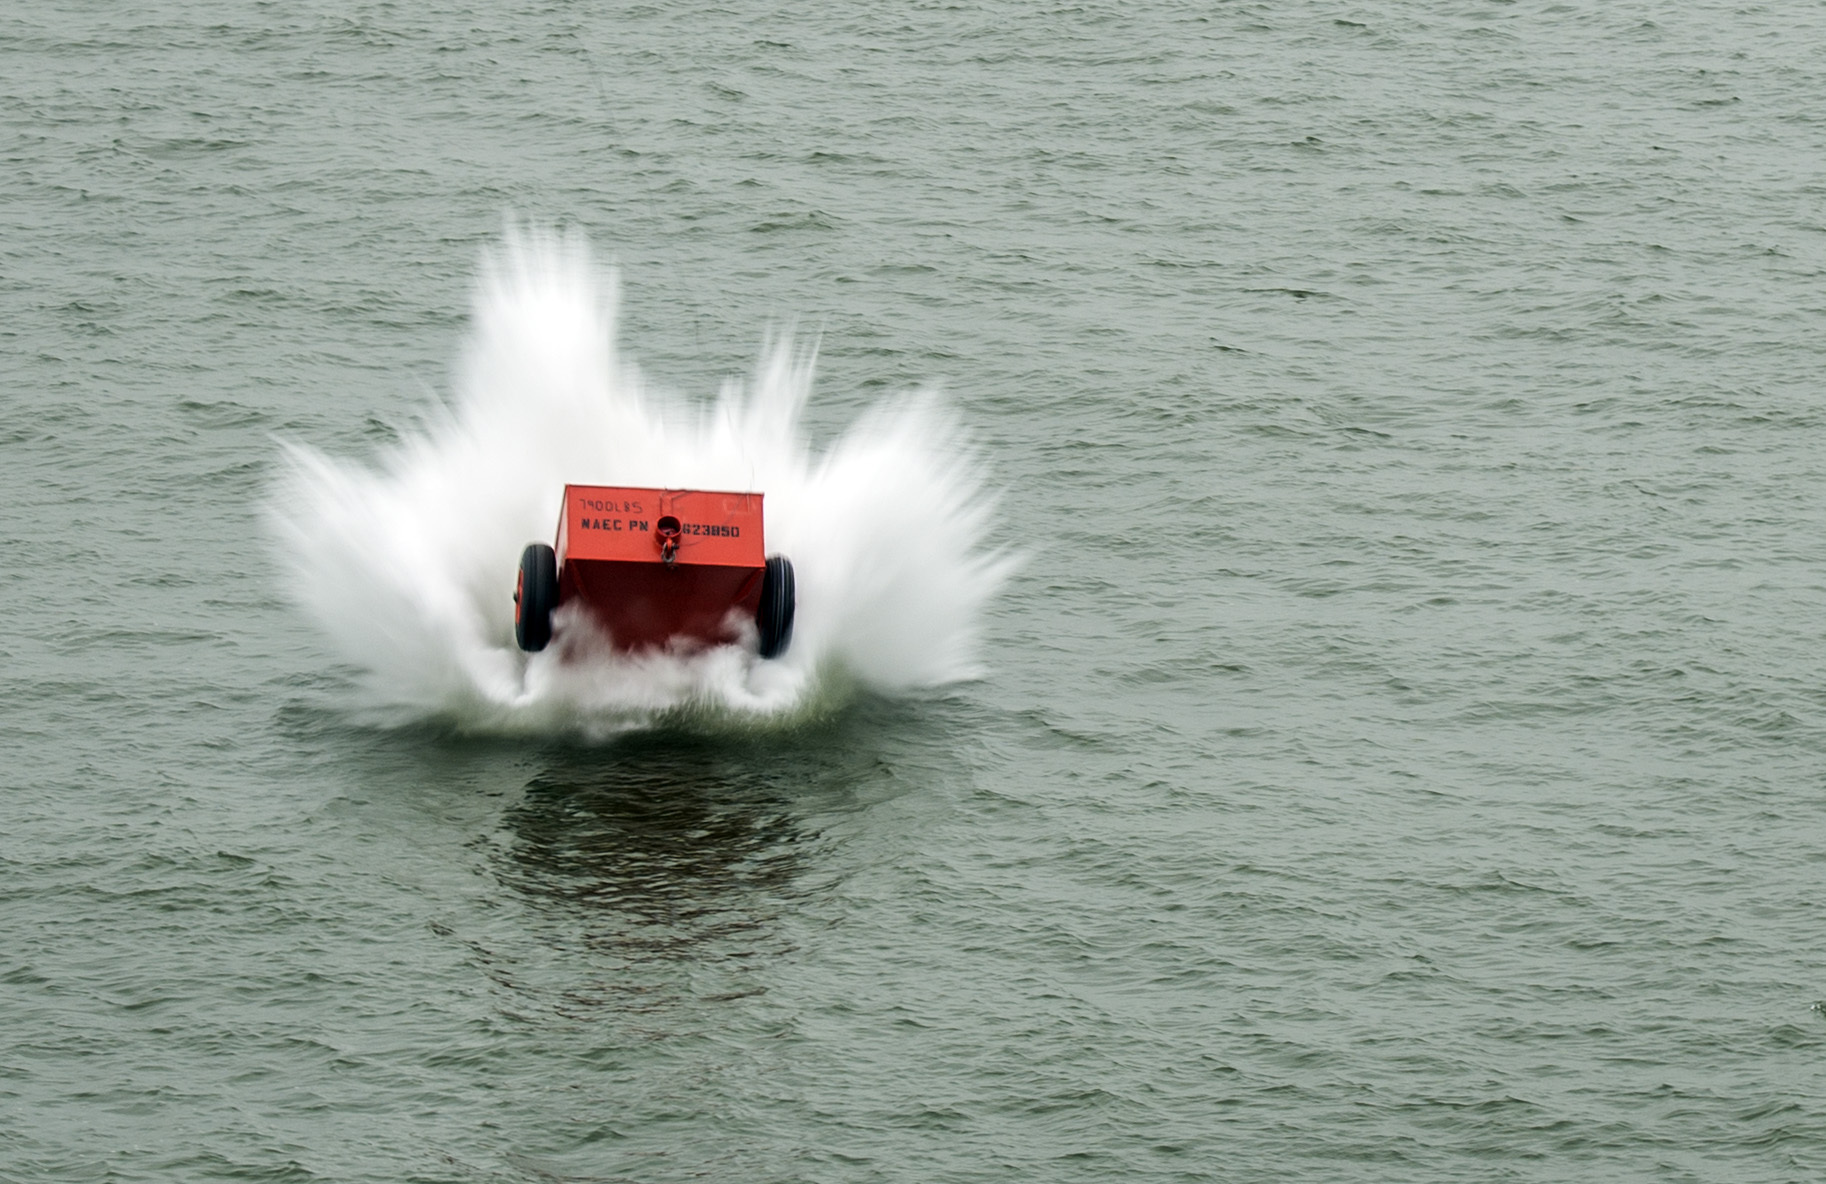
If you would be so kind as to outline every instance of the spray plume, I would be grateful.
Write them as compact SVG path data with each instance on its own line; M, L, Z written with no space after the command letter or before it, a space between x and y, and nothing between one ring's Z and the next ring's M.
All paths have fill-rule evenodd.
M615 278L597 269L581 236L514 230L485 258L454 398L431 408L421 426L367 467L291 443L270 510L291 592L345 660L360 669L366 709L391 723L438 717L469 730L613 732L680 715L765 725L828 709L852 687L899 694L974 676L978 620L1012 563L983 543L994 504L955 419L930 391L889 400L863 415L825 451L811 449L800 420L812 384L813 357L784 338L767 347L750 382L729 382L713 403L691 402L654 389L615 351ZM521 546L551 537L566 483L763 491L768 549L793 559L800 594L793 643L785 657L767 662L736 646L691 655L595 653L580 660L559 646L526 656L513 643L511 595Z

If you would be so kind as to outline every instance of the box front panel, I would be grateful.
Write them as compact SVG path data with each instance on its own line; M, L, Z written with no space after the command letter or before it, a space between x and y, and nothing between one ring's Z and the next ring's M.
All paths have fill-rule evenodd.
M658 527L663 518L677 518L679 525L677 564L759 567L765 562L763 495L755 493L568 485L560 524L561 558L626 562L663 562Z

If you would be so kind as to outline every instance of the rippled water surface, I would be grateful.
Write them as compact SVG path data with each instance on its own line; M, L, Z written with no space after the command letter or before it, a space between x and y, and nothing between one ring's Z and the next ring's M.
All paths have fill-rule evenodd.
M1826 13L1814 6L1468 3L835 6L168 3L21 8L0 23L0 1178L19 1181L1802 1181L1826 1178L1826 979L1819 903L1826 898L1826 348ZM822 447L884 399L936 382L973 436L1001 501L968 547L1024 557L981 619L983 678L888 694L862 686L775 723L668 714L607 741L570 725L503 735L440 712L378 728L354 711L363 671L298 606L270 524L287 442L365 466L413 438L428 404L457 388L478 262L509 216L575 227L622 270L621 348L656 386L696 400L752 370L771 328L821 343L807 429Z

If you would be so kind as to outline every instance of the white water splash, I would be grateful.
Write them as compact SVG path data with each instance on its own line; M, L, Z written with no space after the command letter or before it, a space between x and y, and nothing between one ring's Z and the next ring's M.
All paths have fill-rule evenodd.
M983 545L993 502L954 419L929 392L877 406L823 453L813 453L799 425L812 380L812 357L782 340L766 351L750 383L729 382L713 404L692 403L654 390L615 352L613 277L597 270L581 237L510 231L505 247L487 256L454 402L434 408L422 429L366 467L293 444L271 509L292 591L346 660L364 670L368 705L394 721L439 716L478 730L618 730L682 708L732 718L789 718L828 704L852 684L892 693L971 677L979 614L1008 574L1010 560ZM791 557L797 574L798 610L792 647L771 662L733 645L690 656L563 653L565 645L524 656L513 642L511 593L523 544L552 538L565 483L761 490L768 550Z

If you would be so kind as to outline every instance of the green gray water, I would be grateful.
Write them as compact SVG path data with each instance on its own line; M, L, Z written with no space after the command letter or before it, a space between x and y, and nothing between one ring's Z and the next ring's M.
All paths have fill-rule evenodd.
M1819 905L1826 892L1826 420L1820 380L1826 312L1826 12L1816 6L1368 2L1330 4L785 6L70 3L0 17L0 1177L10 1181L1121 1181L1803 1181L1826 1177L1826 976ZM994 539L1028 555L986 624L988 678L908 701L867 698L814 725L729 738L664 728L603 745L362 728L344 710L352 678L289 602L262 523L282 437L357 457L385 444L449 378L478 254L510 212L580 225L624 268L623 344L656 377L692 392L747 369L770 323L821 331L818 421L830 431L885 392L942 379L1006 489Z

